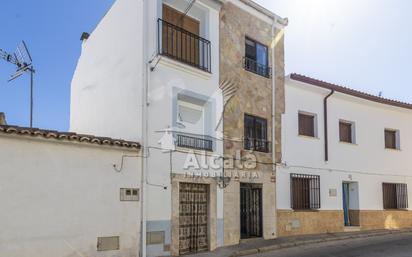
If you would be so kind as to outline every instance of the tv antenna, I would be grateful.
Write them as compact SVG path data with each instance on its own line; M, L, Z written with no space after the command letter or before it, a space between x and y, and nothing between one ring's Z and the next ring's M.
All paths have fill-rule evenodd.
M26 44L23 40L21 42L14 53L10 54L0 48L0 58L16 66L16 72L9 78L8 83L16 79L21 76L25 73L30 73L30 128L34 127L33 126L33 98L34 76L35 70L32 61L32 59Z

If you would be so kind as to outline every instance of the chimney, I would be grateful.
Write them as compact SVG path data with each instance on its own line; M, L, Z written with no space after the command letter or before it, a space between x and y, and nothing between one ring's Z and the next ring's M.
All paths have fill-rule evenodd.
M7 125L5 114L2 112L0 112L0 125Z

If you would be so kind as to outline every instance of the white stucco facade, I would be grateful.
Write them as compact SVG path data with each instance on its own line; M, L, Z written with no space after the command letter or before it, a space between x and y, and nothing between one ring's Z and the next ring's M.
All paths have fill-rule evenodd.
M328 146L329 160L325 162L324 111L324 99L332 90L287 78L285 91L286 111L283 117L282 137L283 145L283 156L282 163L278 165L277 180L277 209L291 210L290 183L290 173L320 175L320 188L321 210L342 210L343 206L342 193L342 182L351 182L358 188L350 189L351 193L356 192L357 197L353 195L350 208L356 210L383 210L382 183L406 183L408 188L412 188L412 170L407 163L412 151L412 145L409 139L412 135L410 129L412 125L412 110L368 100L342 93L336 91L328 100ZM298 112L311 114L315 116L315 137L300 136L298 132ZM353 143L344 143L339 141L339 120L353 123ZM400 149L385 149L384 129L391 129L399 131ZM410 200L412 196L410 189L407 194Z
M164 243L157 245L147 244L147 256L168 255L171 242L172 197L172 174L186 174L187 170L183 168L189 149L179 147L171 154L165 147L164 141L166 130L172 132L175 141L178 134L210 139L214 145L207 155L222 156L222 121L223 103L222 94L219 88L219 1L209 0L196 1L187 14L191 18L197 20L200 26L200 37L210 41L210 72L186 64L158 54L158 47L161 42L158 19L162 17L162 5L167 5L183 13L191 1L171 0L142 1L128 0L117 0L113 6L87 40L83 42L82 52L72 81L70 130L80 133L87 133L113 137L142 142L145 157L144 164L146 175L146 199L145 212L147 219L147 232L164 232ZM201 113L202 122L195 126L181 121L179 108L197 105ZM217 231L218 245L223 245L223 191L217 188L217 216L219 227ZM222 171L220 167L212 170L208 167L201 167L197 172L206 171L214 174ZM201 151L195 151L199 164ZM199 58L204 58L201 53ZM147 91L147 103L145 97Z
M87 143L74 143L54 139L17 135L1 135L0 137L0 145L8 147L0 147L0 200L2 204L0 215L0 256L19 257L40 256L45 257L66 256L137 257L139 250L140 226L140 201L120 201L120 188L141 188L140 158L125 158L121 172L114 170L113 164L120 168L123 155L134 156L139 154L139 150L120 147L99 146ZM97 251L98 237L119 237L120 249L112 251Z

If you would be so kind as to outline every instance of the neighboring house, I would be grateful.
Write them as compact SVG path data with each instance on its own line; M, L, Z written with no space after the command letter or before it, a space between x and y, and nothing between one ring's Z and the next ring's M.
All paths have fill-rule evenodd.
M0 124L0 201L2 205L0 215L0 256L19 257L40 256L45 257L68 256L123 256L127 257L138 256L139 248L141 207L140 196L141 182L140 145L134 142L77 134L4 125ZM116 250L117 255L108 255L102 250Z
M223 191L218 184L222 169L223 146L221 117L223 112L223 98L219 83L219 13L223 2L214 0L183 1L179 0L155 0L151 1L117 0L90 36L85 34L80 58L72 81L71 104L71 130L81 133L90 133L124 138L142 143L143 169L145 180L143 213L142 241L147 247L142 248L142 255L154 256L175 255L214 249L223 245ZM190 165L185 168L188 158ZM209 167L213 161L214 168Z
M283 136L282 141L283 155L282 162L277 168L277 188L278 230L279 236L336 232L357 230L390 229L412 227L412 214L408 199L411 199L412 170L407 164L412 153L411 131L412 123L412 105L368 94L292 73L286 82L286 110L283 119Z
M220 72L221 84L232 84L230 94L225 94L228 100L225 106L224 115L224 150L225 156L235 156L235 166L230 168L225 167L225 174L231 179L224 190L224 245L238 244L243 239L260 237L271 239L276 237L276 206L275 167L272 160L280 158L281 146L280 136L281 116L284 104L284 53L283 30L288 21L283 19L252 1L227 1L222 7L220 15ZM258 165L250 167L240 160L248 159L247 154L253 155Z

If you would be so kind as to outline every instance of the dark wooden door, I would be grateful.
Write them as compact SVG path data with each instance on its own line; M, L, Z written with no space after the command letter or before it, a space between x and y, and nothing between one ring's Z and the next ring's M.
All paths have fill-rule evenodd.
M191 64L199 65L199 44L200 22L169 6L164 4L163 7L163 20L172 25L163 24L163 44L162 42L163 53L173 58L178 59Z
M240 223L241 231L241 239L247 238L260 237L262 236L262 190L261 185L257 184L253 184L241 183L240 188L240 217L241 225Z
M182 254L194 253L209 250L208 241L208 198L209 186L204 184L180 183L179 198L180 203L179 210L179 253Z

